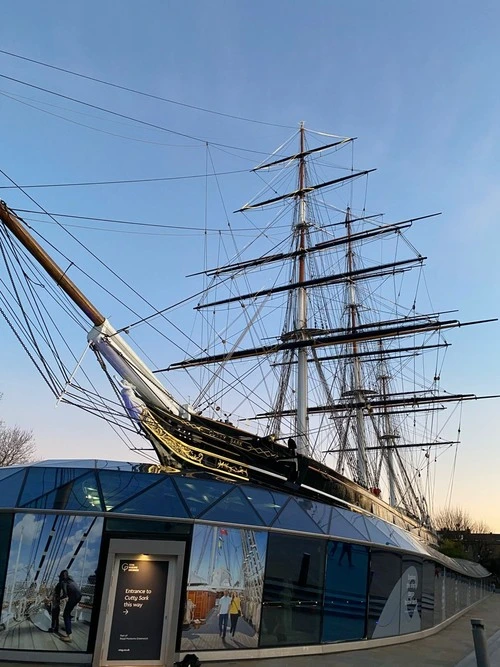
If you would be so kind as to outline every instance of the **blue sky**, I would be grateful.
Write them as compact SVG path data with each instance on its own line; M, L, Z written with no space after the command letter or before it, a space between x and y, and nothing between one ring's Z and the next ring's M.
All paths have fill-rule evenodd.
M498 159L500 97L497 78L500 56L497 38L500 10L497 2L321 1L302 3L279 1L206 2L130 1L70 3L5 0L2 6L2 49L185 103L278 125L244 122L133 95L0 54L0 73L202 139L198 141L135 124L0 78L1 169L20 184L151 178L205 173L208 156L204 141L270 152L288 138L301 120L314 129L358 138L355 155L358 167L379 169L369 178L369 209L385 212L389 221L443 210L441 218L416 228L411 240L428 259L427 279L436 310L459 308L461 320L498 316ZM1 417L34 430L41 458L84 457L128 458L132 455L102 422L66 406L57 407L6 326L1 324ZM205 217L205 185L202 179L134 185L29 190L48 211L203 227ZM136 235L71 228L86 245L99 248L99 255L159 307L196 290L195 284L181 285L179 280L203 255L195 233ZM491 401L464 407L462 442L457 460L453 500L500 532L497 472L500 462L496 430L497 404ZM498 324L465 330L454 336L444 384L451 391L497 393L499 386ZM253 175L229 175L219 179L228 212L235 209L261 188ZM252 168L261 155L210 146L210 157L217 171ZM452 453L439 461L436 497L444 502L454 458ZM10 206L29 209L34 206L19 192L0 189L0 195ZM209 202L210 225L222 226L226 215L215 195ZM119 308L103 296L103 307L116 325L129 322ZM65 252L71 251L54 227L43 222L43 233ZM82 285L88 287L83 276L72 275Z

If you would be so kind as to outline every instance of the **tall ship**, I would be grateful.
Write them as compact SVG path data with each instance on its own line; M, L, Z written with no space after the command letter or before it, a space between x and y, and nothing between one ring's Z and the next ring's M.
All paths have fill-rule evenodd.
M454 311L436 312L419 304L428 297L423 272L426 259L410 242L410 230L439 214L431 214L389 222L354 203L372 170L338 169L339 155L350 155L353 139L307 131L302 123L295 136L252 170L263 186L259 194L234 213L250 231L243 245L227 247L197 272L185 258L190 278L200 284L192 299L182 299L184 306L193 308L199 323L192 328L203 340L186 333L184 346L165 346L164 362L148 365L124 338L136 325L158 327L169 307L115 329L29 230L19 213L1 201L3 278L10 305L0 311L59 400L76 404L119 427L140 434L151 444L163 471L251 483L381 517L433 543L434 535L427 491L432 488L432 465L439 453L459 441L446 436L444 411L483 396L446 391L441 384L441 367L449 346L447 331L493 321L460 321ZM73 369L62 365L50 333L53 322L39 302L42 291L74 317L75 305L89 323L88 344L113 389L108 399L83 388L83 371L77 358ZM33 284L47 286L34 291Z

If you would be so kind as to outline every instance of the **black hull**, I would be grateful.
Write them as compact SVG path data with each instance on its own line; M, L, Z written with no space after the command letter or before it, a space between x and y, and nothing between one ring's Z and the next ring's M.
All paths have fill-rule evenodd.
M162 464L170 470L181 470L194 476L215 476L221 479L243 481L346 508L358 509L408 530L427 542L435 543L435 535L415 517L409 516L392 507L363 487L321 463L301 455L269 438L261 438L223 422L219 422L194 414L189 422L166 413L146 410L141 418L142 428L152 443Z

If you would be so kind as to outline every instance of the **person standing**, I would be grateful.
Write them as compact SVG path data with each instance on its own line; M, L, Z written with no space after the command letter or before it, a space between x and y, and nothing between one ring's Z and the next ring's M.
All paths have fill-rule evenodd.
M63 588L63 594L66 599L66 603L63 614L66 636L60 638L67 642L71 641L72 627L72 620L71 613L82 598L82 594L77 585L69 574L67 570L63 570L61 573L60 578Z
M59 623L60 611L61 599L64 593L63 583L60 577L58 582L53 589L52 594L50 600L51 622L51 626L48 631L50 633L59 633Z
M226 590L222 596L219 601L218 609L219 629L220 635L224 640L226 635L229 615L229 610L231 602L231 598Z
M232 637L234 637L238 620L241 615L241 600L237 591L233 591L232 594L231 601L229 609L230 621L230 633Z

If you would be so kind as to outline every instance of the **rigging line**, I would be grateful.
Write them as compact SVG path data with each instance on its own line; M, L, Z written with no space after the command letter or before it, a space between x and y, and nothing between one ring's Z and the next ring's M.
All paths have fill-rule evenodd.
M166 225L158 223L148 223L107 218L100 218L96 217L72 214L50 213L46 211L46 215L50 216L57 216L61 218L65 218L81 220L86 220L98 222L108 222L116 224L157 228L196 232L205 231L204 227L194 227L171 225ZM28 209L15 208L15 212L41 215L40 211L36 211ZM218 233L225 230L215 228L209 228L207 231ZM36 222L45 222L45 221L37 219ZM62 226L61 223L56 221L56 224Z
M454 482L458 453L458 445L455 449L455 453L453 465L450 480L449 493L447 509L449 510L450 508L452 498ZM462 417L463 405L461 402L460 406L460 410L459 423L457 433L457 440L461 439L460 438L461 432L461 425Z
M148 223L128 220L123 220L108 218L102 218L82 215L70 214L65 214L50 212L46 215L53 215L62 218L79 219L100 222L108 222L118 224L129 225L143 227L150 227L162 229L170 229L184 231L192 231L194 232L205 231L205 227L200 227L169 225L158 223ZM256 230L262 233L269 228L269 224L264 228L260 228L252 224L252 226L247 228L238 228L237 233ZM42 215L42 212L29 209L14 208L14 212ZM226 228L206 228L209 233L226 233ZM48 222L40 219L33 219L25 218L35 222ZM288 225L282 225L279 228L288 227ZM89 229L99 230L99 228L95 228L89 227ZM274 230L279 227L273 225ZM19 186L21 189L25 186Z
M48 379L51 376L46 376L38 364L35 358L31 353L18 333L7 316L3 309L0 306L0 314L5 320L7 324L12 331L14 335L17 339L19 343L24 350L44 381L47 385L52 393L57 397L57 392L55 391Z
M163 238L171 237L180 238L191 238L198 235L200 233L195 229L183 232L179 231L150 231L138 231L118 229L113 229L108 226L96 226L66 223L65 222L64 227L70 229L81 229L99 233L141 236L151 236ZM25 221L44 224L54 224L52 222L38 218L23 217ZM217 230L214 234L220 232ZM228 232L222 231L223 234Z
M49 110L41 108L39 106L30 103L4 92L0 91L0 95L18 103L40 112L62 120L66 122L98 132L110 136L136 142L152 145L174 147L183 147L182 145L170 144L171 143L160 142L123 135L100 128L81 122L75 120ZM198 146L184 146L187 148L198 148Z
M6 50L0 49L0 53L15 58L80 78L98 83L114 88L174 105L236 120L269 126L282 128L293 129L293 126L269 122L214 110L182 102L115 83L58 66L17 54Z
M211 145L258 154L262 154L267 155L267 152L215 142L207 142L207 138L201 138L185 133L180 132L157 124L140 119L87 102L19 79L2 74L0 74L1 78L62 98L84 106L98 110L149 127L178 136L202 143L210 143Z
M23 328L28 336L30 343L47 374L47 378L50 378L53 384L51 390L55 393L56 380L52 371L48 365L39 347L38 342L33 334L30 324L28 315L22 306L22 302L15 282L12 273L13 270L21 286L17 272L14 267L11 268L7 260L4 245L0 246L1 252L14 294L21 311L22 317L21 318L25 325ZM35 320L37 319L35 312Z
M71 350L64 339L63 335L48 311L44 303L36 297L32 282L30 278L23 269L20 259L20 254L26 254L17 252L12 239L9 239L12 253L26 282L28 289L23 288L27 301L31 307L32 312L37 326L39 335L51 352L58 366L61 373L67 382L68 379L65 367L58 352L49 328L47 326L42 311L43 310L71 354ZM71 316L71 314L62 304L61 300L56 297L56 300L67 313ZM24 307L19 301L19 306L24 313ZM22 286L21 278L17 276L18 281ZM34 338L33 333L30 326L30 335Z
M18 186L19 190L24 194L59 226L76 242L124 285L145 302L150 308L155 309L155 307L140 293L131 286L76 237L63 226L53 215L49 213L28 193ZM115 294L103 287L102 284L93 278L79 267L80 271L90 279L108 294L135 315L138 316L137 312L133 310L130 306L120 299ZM183 335L187 337L185 332L168 319L163 313L162 316L166 321ZM15 181L7 175L4 171L0 169L0 173L4 175L7 179L15 185ZM164 336L167 340L180 349L182 348L164 334ZM43 240L59 252L61 252L45 239ZM191 342L195 342L187 338ZM38 233L41 238L44 238Z
M124 179L100 181L65 183L28 184L19 186L26 189L43 188L76 187L110 185L163 182L184 180L203 179L207 177L213 177L231 175L244 173L248 173L248 169L240 169L221 172L206 175L204 174L191 174L178 176L132 179ZM0 186L0 190L5 189L15 189L17 186Z

